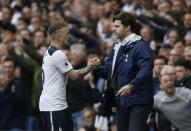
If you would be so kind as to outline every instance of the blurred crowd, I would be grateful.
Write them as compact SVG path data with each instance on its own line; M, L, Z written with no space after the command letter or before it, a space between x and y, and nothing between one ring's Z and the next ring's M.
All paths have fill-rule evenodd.
M43 130L43 120L40 115L38 106L39 96L41 92L41 65L43 56L50 43L46 33L49 25L59 21L67 21L71 34L69 42L69 46L64 47L64 50L75 70L86 66L87 59L97 56L104 62L105 57L111 49L116 41L115 35L112 30L112 16L122 11L133 14L136 18L135 28L137 34L141 35L145 41L147 41L154 54L153 81L153 91L157 99L163 98L163 94L160 97L156 96L162 92L169 92L173 89L185 87L187 94L179 95L186 100L181 103L188 103L182 108L178 108L182 106L172 106L172 108L165 109L166 114L163 113L163 108L161 109L160 105L156 105L157 110L152 113L152 118L148 122L151 131L183 131L182 123L185 127L185 123L191 121L191 111L188 107L191 103L191 94L189 90L191 89L191 0L0 0L0 130L20 131L24 130L31 131ZM74 123L74 131L90 131L103 130L94 127L96 114L99 114L103 96L107 82L97 77L93 71L83 78L68 81L67 90L67 99L69 107L72 112ZM108 126L107 130L116 131L115 113L108 113ZM167 116L172 112L176 108L176 117ZM181 123L184 118L178 117L185 111L186 120Z

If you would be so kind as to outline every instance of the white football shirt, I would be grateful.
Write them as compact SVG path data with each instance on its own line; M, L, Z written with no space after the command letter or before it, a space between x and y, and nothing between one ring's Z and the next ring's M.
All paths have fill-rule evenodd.
M40 111L56 111L66 109L68 106L66 100L66 86L68 77L63 74L73 69L72 65L71 65L63 51L62 51L50 46L46 52L43 58L42 69L42 79L43 89L41 94L40 99L39 105Z

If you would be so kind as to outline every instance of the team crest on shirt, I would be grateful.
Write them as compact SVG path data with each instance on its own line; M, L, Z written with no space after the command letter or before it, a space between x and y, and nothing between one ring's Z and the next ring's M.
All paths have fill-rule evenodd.
M129 61L128 60L128 54L123 54L123 55L125 58L125 62Z
M69 63L65 62L65 65L68 66L68 64Z
M126 63L128 59L128 54L126 54L125 57L126 57L125 59Z
M61 127L59 127L59 131L63 131Z

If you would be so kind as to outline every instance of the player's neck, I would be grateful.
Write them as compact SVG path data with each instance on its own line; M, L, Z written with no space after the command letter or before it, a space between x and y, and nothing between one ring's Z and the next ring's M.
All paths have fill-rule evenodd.
M58 49L62 49L61 48L59 44L55 42L51 42L50 46Z

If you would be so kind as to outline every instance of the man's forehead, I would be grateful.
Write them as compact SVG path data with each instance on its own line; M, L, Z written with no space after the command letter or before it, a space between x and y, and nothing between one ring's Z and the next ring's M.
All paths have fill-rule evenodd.
M163 67L161 71L161 75L170 74L175 74L175 67L170 65L167 65Z
M169 75L165 74L161 76L161 80L167 80L171 79Z
M115 25L121 25L121 23L122 25L121 20L116 20L112 23Z

